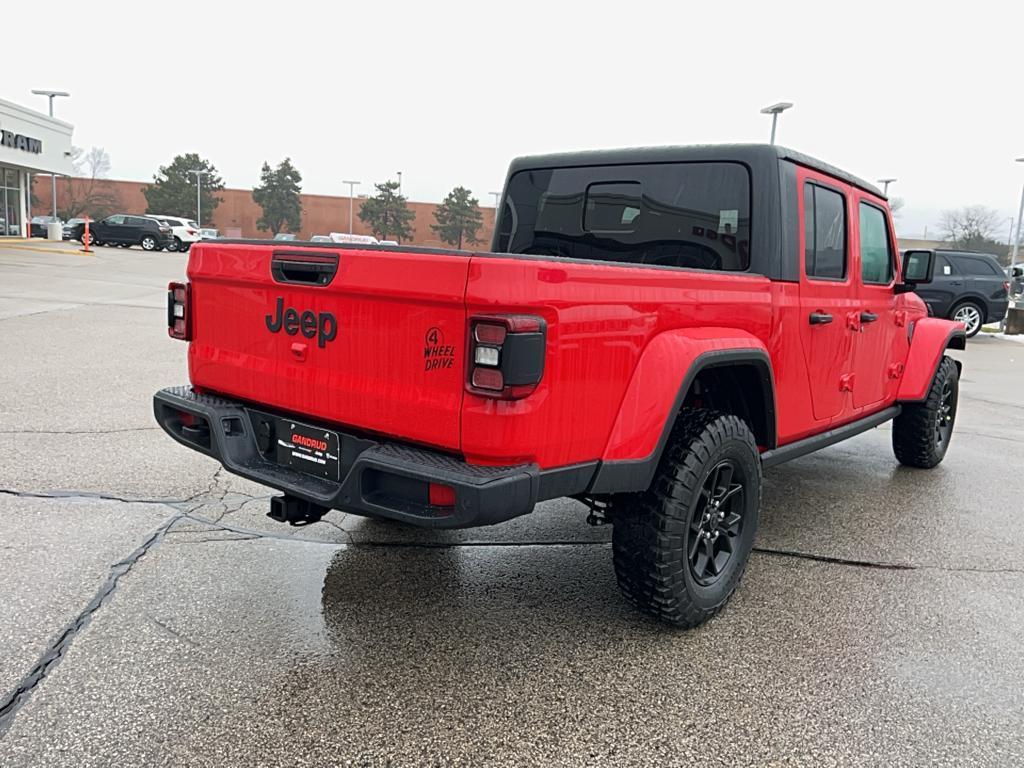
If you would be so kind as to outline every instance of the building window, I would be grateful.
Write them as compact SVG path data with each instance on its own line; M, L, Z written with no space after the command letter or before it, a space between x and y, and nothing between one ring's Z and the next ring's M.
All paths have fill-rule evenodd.
M22 236L22 196L20 181L21 174L18 170L7 168L0 168L0 236Z

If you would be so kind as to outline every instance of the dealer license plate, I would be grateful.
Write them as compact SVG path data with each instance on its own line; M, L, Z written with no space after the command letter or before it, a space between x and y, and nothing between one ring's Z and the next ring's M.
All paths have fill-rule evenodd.
M311 474L333 480L340 480L340 439L337 433L286 419L278 419L276 434L277 438L277 463Z

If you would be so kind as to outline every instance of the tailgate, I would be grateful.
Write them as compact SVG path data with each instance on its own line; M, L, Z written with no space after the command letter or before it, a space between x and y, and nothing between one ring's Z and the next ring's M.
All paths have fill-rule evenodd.
M455 450L459 450L459 423L464 379L465 289L470 258L454 254L200 242L192 250L187 274L191 283L192 342L189 351L190 378L194 386L285 410L315 422L330 422Z

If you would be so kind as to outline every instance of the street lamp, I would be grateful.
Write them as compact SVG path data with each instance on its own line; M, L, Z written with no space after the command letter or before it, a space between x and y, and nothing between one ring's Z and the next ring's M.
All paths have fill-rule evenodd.
M353 207L354 187L361 184L361 181L343 180L341 183L349 185L350 189L349 200L350 203L349 208L349 226L348 230L349 234L353 234Z
M884 178L882 179L878 179L877 182L884 185L883 188L883 195L887 196L887 192L889 184L898 180L895 178Z
M787 102L781 102L765 107L759 111L763 114L772 114L772 123L770 144L774 145L775 141L777 118L780 113L792 107L794 104Z
M1020 240L1021 240L1021 221L1024 216L1024 186L1022 186L1021 198L1017 220L1017 231L1014 240L1011 261L1011 280L1012 278L1012 265L1017 263ZM1024 163L1024 157L1015 158L1015 162Z
M201 210L201 179L204 174L208 175L212 172L208 170L197 169L195 170L189 170L188 172L196 175L197 193L197 222L202 229Z
M402 193L402 171L397 171L398 181L398 194L401 195Z
M70 97L70 93L61 91L45 90L34 90L31 91L35 95L47 96L49 100L49 116L52 118L54 114L53 102L55 97ZM56 174L51 174L52 186L52 192L53 214L55 220L57 217L57 205Z

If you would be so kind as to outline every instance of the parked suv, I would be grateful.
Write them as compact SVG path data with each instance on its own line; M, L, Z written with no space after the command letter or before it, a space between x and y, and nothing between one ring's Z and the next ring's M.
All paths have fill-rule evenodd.
M126 247L137 245L148 251L161 250L168 247L173 241L173 235L170 227L146 216L126 214L116 214L99 221L89 223L89 239L92 245L106 245ZM75 225L71 231L71 238L86 243L85 226L82 222Z
M64 224L57 216L33 216L30 223L30 237L34 238L39 237L45 238L48 234L47 229L49 224L53 223Z
M823 163L779 146L735 145L585 152L516 159L507 179L491 253L409 246L232 240L194 245L187 268L188 282L168 286L168 335L188 343L188 383L154 395L154 417L174 440L221 463L228 471L280 490L269 506L272 519L294 524L313 522L332 509L436 529L492 525L532 512L540 500L572 496L589 507L591 521L613 524L612 555L619 585L629 602L672 625L691 628L719 612L740 581L758 528L762 471L890 421L895 460L910 467L933 468L947 455L957 410L960 366L945 350L965 348L963 325L930 316L914 289L932 279L934 251L909 251L901 262L886 200L874 186ZM863 475L889 482L872 466ZM902 502L925 507L927 497Z
M196 221L175 216L169 216L154 214L147 214L148 217L158 220L171 228L173 239L167 250L187 252L193 243L201 239L200 228Z
M1001 321L1007 312L1009 283L1006 272L993 255L982 253L947 250L935 250L934 279L928 284L920 286L917 292L928 307L931 315L955 320L964 323L968 339L980 331L982 324Z

